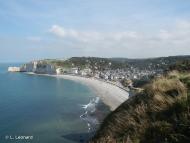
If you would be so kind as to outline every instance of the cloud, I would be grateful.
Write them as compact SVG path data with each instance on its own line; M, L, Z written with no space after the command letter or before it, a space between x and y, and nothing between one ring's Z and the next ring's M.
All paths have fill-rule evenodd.
M189 46L190 44L190 22L182 20L178 21L169 27L162 27L159 29L149 31L145 30L139 31L122 31L112 32L90 31L83 31L74 29L70 29L57 25L53 25L49 30L52 35L59 37L59 41L70 43L71 41L72 45L72 51L73 47L81 49L81 55L96 56L108 56L139 57L143 58L143 57L166 56L171 55L190 54Z
M190 29L190 21L184 20L178 20L176 23L177 30L178 29Z
M49 32L58 37L63 38L68 38L79 41L84 42L100 41L103 40L117 40L115 41L121 40L127 38L131 38L131 39L139 37L137 33L132 31L126 32L110 32L106 33L94 31L80 31L73 29L66 29L58 25L53 25L49 30Z
M163 40L170 40L168 39L172 38L172 34L166 30L162 29L161 29L158 34L158 39Z
M53 25L49 30L49 32L50 32L55 35L59 37L65 37L66 36L66 32L65 31L61 26L57 25Z
M156 37L158 41L163 42L168 42L173 43L180 42L180 41L185 43L190 41L190 22L186 21L182 21L184 20L180 21L177 21L174 25L167 29L163 29L158 32L158 34L156 34L155 39Z
M190 22L186 21L179 21L168 27L161 27L160 29L152 30L148 32L147 30L141 31L121 31L113 32L93 31L87 31L72 29L64 28L58 25L50 27L49 31L55 38L47 35L47 37L31 36L23 39L19 38L16 39L12 37L0 37L0 42L3 48L0 48L0 53L3 53L1 57L2 60L7 58L7 53L10 59L14 59L15 55L15 51L20 54L20 58L22 55L26 55L26 60L36 58L58 58L74 56L87 56L110 57L116 57L139 58L155 57L164 56L179 55L190 54L190 47L189 49L190 41ZM18 44L20 48L11 48ZM9 53L11 49L13 52ZM59 34L63 32L65 34ZM16 59L19 60L19 58Z
M72 29L66 29L58 25L53 25L49 30L50 33L60 38L68 38L84 42L87 42L93 40L99 40L99 39L103 37L99 34L101 33L95 32L89 32L83 31L79 31Z

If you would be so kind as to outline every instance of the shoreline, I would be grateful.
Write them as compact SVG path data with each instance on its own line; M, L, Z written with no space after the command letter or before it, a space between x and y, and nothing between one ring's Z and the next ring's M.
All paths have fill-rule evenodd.
M97 79L93 78L90 78L73 75L57 75L43 74L29 73L29 72L25 74L27 74L40 75L47 76L69 80L83 84L89 87L93 91L95 92L96 96L100 97L101 100L108 106L109 106L111 111L115 110L116 108L129 98L129 93L125 90L117 86L110 83L104 82L106 81L101 81Z

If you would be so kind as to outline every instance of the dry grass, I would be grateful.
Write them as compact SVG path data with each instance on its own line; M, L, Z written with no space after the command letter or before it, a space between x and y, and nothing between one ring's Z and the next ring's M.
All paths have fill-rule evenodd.
M100 129L90 143L130 143L130 142L134 143L138 143L140 138L141 138L152 121L153 121L156 114L164 111L180 100L187 99L187 91L186 87L180 80L181 75L176 72L171 72L167 76L163 76L153 80L153 81L145 86L143 91L137 95L129 99L108 116L103 123Z
M152 98L151 102L150 102L152 106L152 110L157 111L159 111L166 107L170 106L177 101L181 100L182 99L187 99L187 90L184 84L177 78L176 77L180 77L179 76L175 76L175 77L176 78L172 78L169 76L167 77L161 77L152 81L151 83L145 86L145 92L147 95L152 97Z

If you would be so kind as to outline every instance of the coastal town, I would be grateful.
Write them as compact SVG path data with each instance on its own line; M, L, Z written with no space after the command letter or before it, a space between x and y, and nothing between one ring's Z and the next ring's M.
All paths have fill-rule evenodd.
M9 67L8 70L10 72L26 72L40 74L62 75L68 75L79 76L89 78L93 78L107 82L118 86L122 88L126 88L127 90L132 87L133 87L133 81L143 79L147 80L152 76L158 76L162 74L163 70L164 69L158 68L151 68L151 63L147 68L145 67L144 69L133 66L123 67L111 68L112 64L112 62L110 61L103 65L106 68L101 68L99 63L95 62L93 65L88 62L89 63L82 66L80 65L74 65L76 64L72 62L67 66L61 65L57 65L57 62L54 61L54 63L43 60L38 60L40 61L33 61L29 63L25 64L20 67Z

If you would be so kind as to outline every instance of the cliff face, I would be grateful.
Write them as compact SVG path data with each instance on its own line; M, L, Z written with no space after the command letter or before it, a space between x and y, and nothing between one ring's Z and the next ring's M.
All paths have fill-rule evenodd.
M11 72L20 72L21 71L20 67L8 67L8 71Z
M26 72L32 72L40 74L54 74L56 72L55 68L51 65L43 61L35 61L33 62L32 62L25 64L21 67L22 70Z
M155 79L144 87L144 91L132 97L125 102L107 117L104 121L102 125L96 134L90 142L93 143L114 143L118 142L125 143L177 143L181 142L186 143L190 142L190 113L189 109L190 105L190 74L173 72L165 76Z

